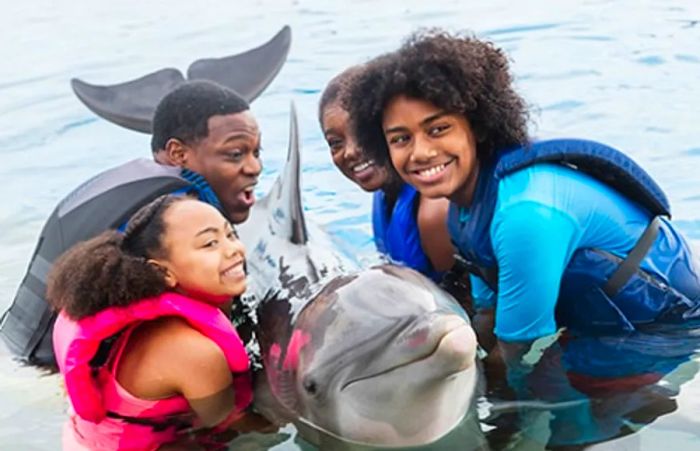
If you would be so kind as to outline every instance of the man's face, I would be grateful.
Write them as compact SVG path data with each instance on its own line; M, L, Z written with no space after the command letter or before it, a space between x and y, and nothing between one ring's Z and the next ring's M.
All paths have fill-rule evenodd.
M202 175L213 189L233 223L241 223L245 221L255 200L254 191L262 166L260 159L260 132L256 121L250 111L244 111L239 113L211 116L208 121L208 136L186 146L186 157L183 166Z

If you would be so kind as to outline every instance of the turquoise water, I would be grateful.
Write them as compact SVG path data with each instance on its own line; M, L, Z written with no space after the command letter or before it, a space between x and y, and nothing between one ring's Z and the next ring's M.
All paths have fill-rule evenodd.
M304 200L309 216L370 257L369 197L335 172L317 124L316 106L323 84L345 67L396 47L404 36L418 27L440 26L454 31L468 28L508 50L519 89L533 107L533 134L542 137L581 136L601 140L627 151L657 179L671 199L675 218L690 238L700 240L700 188L696 183L700 166L700 3L691 0L649 1L533 1L517 6L506 0L488 2L396 0L383 2L357 0L349 4L310 0L238 2L144 2L133 0L107 2L34 0L2 5L0 51L0 142L4 201L0 206L0 308L9 304L25 268L43 222L58 201L76 185L97 172L133 158L149 156L147 136L116 127L96 117L75 99L68 85L71 76L102 85L124 81L164 67L186 68L193 59L228 55L264 42L286 23L292 26L293 41L289 59L275 81L252 107L263 129L265 171L259 193L264 193L281 166L286 148L289 101L297 104L303 141ZM65 408L56 376L43 377L33 369L19 367L6 356L0 356L0 449L56 450ZM628 449L690 448L699 444L700 380L693 365L680 367L672 376L684 380L676 410L626 439ZM252 437L244 449L258 449L282 437ZM291 439L274 449L296 449Z

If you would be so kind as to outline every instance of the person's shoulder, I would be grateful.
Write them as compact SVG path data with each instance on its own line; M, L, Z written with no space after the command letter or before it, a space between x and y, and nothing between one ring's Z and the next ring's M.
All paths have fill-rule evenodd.
M225 359L223 351L215 342L189 324L185 319L177 317L165 317L157 321L154 325L152 332L151 338L158 349L163 355L167 355L175 364L178 361L184 361L195 364L213 360Z
M513 184L530 184L535 183L541 180L546 181L554 179L576 177L577 171L564 165L548 162L543 162L527 166L502 176L501 181L501 185L510 183Z
M517 205L529 203L559 209L562 199L567 198L561 194L580 190L581 179L587 177L575 170L562 165L549 163L541 163L518 170L503 177L499 182L498 193L497 210L509 209Z
M181 394L189 399L200 399L219 392L231 384L231 374L224 351L212 340L189 324L185 319L173 317L167 317L159 320L157 326L150 338L154 347L151 364L157 368L162 382L171 386L174 392Z
M443 225L446 221L450 203L447 198L428 198L425 196L420 196L419 207L417 210L417 217L419 225L424 224L428 224L436 226Z

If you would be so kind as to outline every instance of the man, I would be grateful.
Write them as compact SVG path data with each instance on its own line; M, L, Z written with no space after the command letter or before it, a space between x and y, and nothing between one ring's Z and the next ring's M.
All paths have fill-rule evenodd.
M189 193L217 207L235 224L245 221L255 200L253 191L262 168L260 160L260 132L247 102L232 90L207 81L185 82L163 98L156 109L153 121L152 151L155 161L135 160L97 175L77 188L60 202L45 224L27 272L9 309L5 314L0 329L0 334L14 355L31 364L54 365L51 337L55 314L45 301L46 278L54 260L76 242L88 239L109 228L120 228L136 210L159 195L170 192Z
M246 220L254 201L254 188L262 168L260 160L260 134L257 123L249 110L247 102L231 90L206 81L196 81L186 83L168 95L159 103L154 116L151 147L156 161L162 164L178 166L201 175L212 188L225 212L233 223L240 223Z

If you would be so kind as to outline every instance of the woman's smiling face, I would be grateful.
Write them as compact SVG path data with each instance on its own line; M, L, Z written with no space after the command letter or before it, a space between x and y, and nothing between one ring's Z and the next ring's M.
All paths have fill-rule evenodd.
M322 116L321 124L325 137L330 149L333 162L344 175L366 191L371 192L383 188L389 178L386 168L377 164L359 148L351 131L349 114L336 100L325 107Z
M391 100L384 109L382 124L391 160L396 170L403 180L412 185L423 195L430 198L445 197L460 205L469 206L478 174L478 166L476 140L470 124L463 115L448 112L427 101L399 95Z

